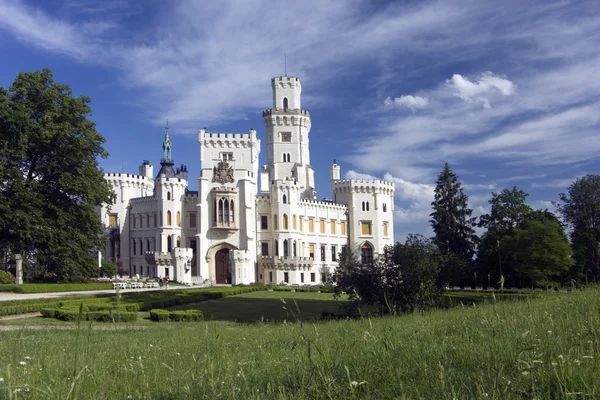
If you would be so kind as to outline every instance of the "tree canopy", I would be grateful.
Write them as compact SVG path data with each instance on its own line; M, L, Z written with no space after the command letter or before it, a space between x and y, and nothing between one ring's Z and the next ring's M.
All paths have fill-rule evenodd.
M14 254L19 253L33 260L37 273L50 274L61 280L71 280L96 274L94 249L103 246L103 229L98 217L94 212L95 207L112 201L114 195L98 166L98 157L108 157L103 145L106 139L96 131L95 123L89 120L91 114L90 99L84 96L73 97L70 86L54 82L50 69L45 69L32 73L20 73L8 90L0 88L0 245Z

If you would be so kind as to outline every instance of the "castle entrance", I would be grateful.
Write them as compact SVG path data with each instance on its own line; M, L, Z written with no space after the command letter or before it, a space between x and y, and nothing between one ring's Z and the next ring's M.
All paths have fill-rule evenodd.
M215 266L216 284L231 284L232 280L232 276L231 271L229 254L230 256L230 249L225 248L218 251L215 255Z

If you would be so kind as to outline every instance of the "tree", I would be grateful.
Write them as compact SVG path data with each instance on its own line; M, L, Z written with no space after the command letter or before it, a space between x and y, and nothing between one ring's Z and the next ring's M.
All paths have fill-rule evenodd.
M514 267L514 261L508 251L502 251L500 244L511 233L513 229L522 224L534 212L526 203L528 194L515 186L511 190L505 189L499 193L492 192L492 199L487 202L491 205L490 214L480 215L478 227L488 228L482 236L478 248L476 264L476 272L479 284L484 286L495 285L502 279L510 286L517 285L517 273Z
M350 250L346 248L342 250L339 266L336 270L336 283L335 291L338 296L343 293L347 294L350 298L359 301L364 304L377 306L381 312L408 312L437 305L440 299L441 290L437 284L440 265L440 259L438 250L432 240L419 235L409 235L405 244L396 243L393 247L387 247L384 252L375 262L364 265L354 258Z
M54 82L51 71L45 69L31 73L21 73L9 89L0 88L0 247L9 249L14 254L21 253L26 257L31 257L40 268L35 268L62 280L71 280L96 275L95 254L92 250L103 246L102 225L94 211L95 207L112 201L114 195L98 166L98 157L108 157L102 146L105 140L96 130L94 123L87 118L91 115L88 97L73 97L70 86Z
M566 193L561 193L559 196L561 203L556 204L563 219L571 230L570 234L571 244L575 265L571 278L581 281L600 281L600 175L588 175L577 179L570 185Z
M504 247L514 261L514 268L519 276L522 286L548 286L559 280L562 274L569 270L574 261L570 258L572 253L566 233L555 215L547 211L535 211L530 214L528 218L510 232L504 240Z
M471 216L473 210L468 208L468 197L463 191L462 184L458 181L458 177L451 169L447 162L438 177L434 194L434 200L431 204L433 209L430 222L435 234L435 242L441 254L445 259L441 275L441 279L450 284L463 286L472 269L472 260L477 239L473 228L474 220Z
M117 266L114 262L106 260L102 260L101 263L101 269L100 273L102 277L106 277L110 278L114 277L117 273Z

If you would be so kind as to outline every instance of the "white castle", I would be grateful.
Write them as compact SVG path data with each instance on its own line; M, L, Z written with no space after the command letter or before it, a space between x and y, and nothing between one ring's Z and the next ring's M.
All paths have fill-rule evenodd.
M154 178L152 165L146 160L139 168L139 174L106 173L105 177L112 185L117 197L114 204L103 206L98 212L111 238L104 250L103 258L120 261L122 267L132 275L153 277L167 276L172 280L190 284L220 284L281 283L307 285L325 283L337 266L342 247L348 245L362 262L369 262L388 245L393 245L394 183L381 180L340 179L340 167L334 162L330 170L332 200L317 200L309 150L310 114L301 108L301 84L298 78L285 76L272 79L273 107L263 112L267 144L267 164L259 170L260 141L254 129L244 133L210 133L203 129L198 130L201 169L197 192L188 190L187 168L183 165L175 169L171 154L171 144L167 127L163 147L163 157L158 174Z

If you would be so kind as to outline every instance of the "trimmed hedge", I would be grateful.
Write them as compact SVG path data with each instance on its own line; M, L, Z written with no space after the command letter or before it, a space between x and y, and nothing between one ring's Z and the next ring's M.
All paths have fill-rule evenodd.
M20 285L10 284L4 284L0 285L0 292L25 293L49 293L62 292L77 291L100 290L105 290L112 289L112 283L86 283L64 284L56 284L49 283L45 284L24 284Z
M122 311L118 314L115 310L117 309L81 312L75 309L56 309L49 308L41 310L41 313L44 318L55 318L64 321L75 321L82 320L102 322L111 322L116 321L120 318L120 322L129 322L137 320L138 315L137 312L130 312Z
M160 309L152 309L150 313L151 320L157 322L165 322L169 321L176 322L185 321L183 322L196 321L203 321L203 314L201 310L191 310L171 311Z

